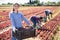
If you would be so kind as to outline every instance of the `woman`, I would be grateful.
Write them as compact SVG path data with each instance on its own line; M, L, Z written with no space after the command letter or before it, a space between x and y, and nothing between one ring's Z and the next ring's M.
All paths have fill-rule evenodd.
M43 17L32 16L30 20L32 21L34 29L35 28L41 28L42 22L41 24Z
M51 10L47 9L45 10L46 18L46 22L48 17L49 20L51 16L52 19L52 14Z
M13 34L14 31L15 33L15 30L20 29L24 29L22 26L22 20L24 20L28 25L29 27L30 25L30 24L28 20L26 19L22 13L18 11L19 5L20 4L16 3L13 5L13 12L10 13L10 19L12 23L12 31L13 31L12 34ZM12 40L16 40L16 38L12 35Z

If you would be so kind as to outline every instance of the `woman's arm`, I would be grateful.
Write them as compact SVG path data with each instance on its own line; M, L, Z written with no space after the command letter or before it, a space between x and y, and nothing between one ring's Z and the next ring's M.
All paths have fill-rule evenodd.
M29 27L30 25L29 21L25 18L23 14L21 16L24 21L28 24Z
M11 21L12 25L13 32L14 30L15 32L16 27L15 29L15 22L13 17L11 13L9 16L9 17Z

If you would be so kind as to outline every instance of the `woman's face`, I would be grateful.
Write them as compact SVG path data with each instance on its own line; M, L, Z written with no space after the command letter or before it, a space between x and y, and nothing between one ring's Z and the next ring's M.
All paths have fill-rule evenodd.
M16 10L18 10L19 6L18 5L14 5L13 9L14 8Z

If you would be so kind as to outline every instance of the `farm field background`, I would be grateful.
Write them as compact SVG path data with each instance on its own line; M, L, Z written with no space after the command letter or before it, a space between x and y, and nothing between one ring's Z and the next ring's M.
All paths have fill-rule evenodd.
M51 24L51 21L52 19L55 19L56 16L60 15L60 6L36 6L34 7L34 6L31 6L31 7L21 7L19 8L19 11L21 11L28 20L30 21L31 24L33 23L30 21L30 17L34 15L37 15L37 16L43 16L44 18L45 14L44 14L44 11L45 9L49 8L50 10L52 10L53 13L53 18L52 19L51 20L48 20L47 22L43 24L43 26L46 26L47 29L50 29L52 32L42 31L40 32L40 37L38 38L36 40L46 40L47 39L47 40L52 40L48 38L51 38L52 33L54 33L56 29L55 27L57 27L57 26L53 26L53 28L49 26L53 25L54 23L53 24ZM11 40L11 22L9 18L9 13L13 8L10 6L10 7L0 7L0 38L1 40ZM56 21L56 22L54 21L56 25L60 25L60 19L59 22ZM26 26L26 23L25 22L23 22L23 26ZM34 38L31 38L29 40L35 40ZM47 37L46 37L46 34L48 33ZM56 23L59 23L59 24L56 24ZM60 18L60 16L59 17L58 19ZM50 23L49 25L47 24ZM43 36L41 37L41 35ZM28 40L27 38L26 40ZM45 28L45 27L42 27ZM43 35L43 34L45 34ZM51 25L50 24L51 24ZM51 34L51 35L50 35ZM38 35L39 36L39 35Z

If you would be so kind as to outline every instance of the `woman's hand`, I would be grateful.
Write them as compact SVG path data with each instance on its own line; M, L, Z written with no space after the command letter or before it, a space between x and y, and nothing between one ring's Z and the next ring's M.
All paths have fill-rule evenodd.
M24 27L27 29L30 29L32 26L33 25L29 25Z
M14 32L17 30L14 26L12 29L13 33Z
M27 26L32 27L31 23L30 25Z

